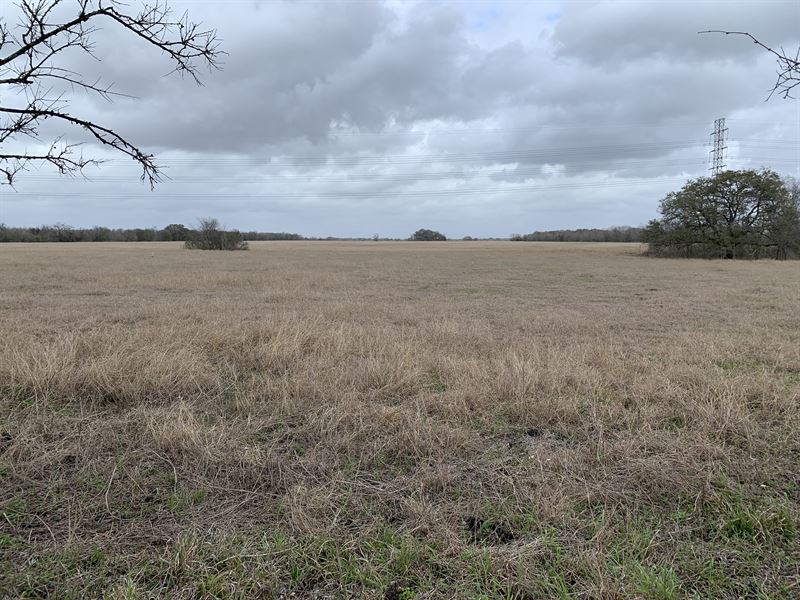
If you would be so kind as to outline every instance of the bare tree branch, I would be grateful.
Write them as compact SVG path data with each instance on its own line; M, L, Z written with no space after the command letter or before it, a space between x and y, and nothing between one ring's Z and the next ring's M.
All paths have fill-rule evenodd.
M20 21L13 29L0 20L0 86L5 102L15 97L24 100L18 105L0 106L0 114L7 118L0 123L0 174L8 185L31 162L50 163L62 174L74 174L100 161L69 157L78 144L61 144L59 139L48 145L50 149L47 153L3 151L3 145L13 142L21 136L40 141L38 125L47 119L85 130L98 142L130 157L142 168L142 179L153 187L162 177L153 157L113 130L84 117L73 116L68 112L69 100L67 94L80 90L111 101L114 96L122 96L99 78L88 80L81 74L58 65L61 55L68 50L78 50L96 58L93 41L99 22L108 21L165 54L172 63L174 72L189 76L200 86L198 65L219 69L220 50L216 33L190 21L186 13L176 18L165 0L143 3L138 11L129 10L128 5L118 0L23 0L19 2ZM65 8L70 4L75 5L71 18L55 19L56 8ZM52 91L55 84L67 91Z
M774 56L778 65L777 76L776 82L766 99L768 100L776 93L785 99L794 98L791 94L791 91L800 84L800 45L793 56L787 53L783 48L776 50L762 42L749 32L739 31L713 30L699 31L698 34L714 33L728 35L736 35L748 37L755 44L768 52Z
M90 133L97 141L127 155L136 161L142 168L143 172L141 178L148 181L152 188L160 179L160 171L152 155L145 154L135 146L110 129L96 124L87 120L73 117L61 111L35 107L29 107L25 109L17 109L0 106L0 113L22 116L33 121L43 120L50 118L61 120L73 125L80 126Z
M22 154L12 154L0 153L0 162L3 166L0 171L5 178L8 185L13 185L13 181L16 174L26 169L29 163L35 161L48 163L52 165L63 175L73 175L82 171L86 166L100 164L101 160L85 159L81 156L77 159L72 157L73 149L78 146L74 144L60 144L60 140L56 140L46 153L39 155L26 153Z

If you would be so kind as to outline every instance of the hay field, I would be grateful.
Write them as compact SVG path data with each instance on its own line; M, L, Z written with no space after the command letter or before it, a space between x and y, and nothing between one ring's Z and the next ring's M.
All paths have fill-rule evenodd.
M502 243L252 243L250 252L186 252L179 243L0 245L0 598L421 598L795 598L800 596L798 524L800 512L800 268L796 263L695 261L643 258L637 245Z

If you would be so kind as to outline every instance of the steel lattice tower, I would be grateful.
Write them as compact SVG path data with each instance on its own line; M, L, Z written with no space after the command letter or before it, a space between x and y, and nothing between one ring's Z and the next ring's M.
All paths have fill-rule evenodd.
M709 169L713 177L718 175L725 170L727 166L724 162L725 158L726 140L728 129L725 124L725 117L714 120L714 130L712 134L712 148L710 151L710 161L711 165Z

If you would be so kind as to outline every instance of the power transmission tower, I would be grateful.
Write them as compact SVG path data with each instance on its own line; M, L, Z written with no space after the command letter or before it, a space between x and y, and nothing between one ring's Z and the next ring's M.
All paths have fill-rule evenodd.
M724 162L725 158L726 140L728 129L725 124L725 117L714 120L714 130L712 134L712 148L710 151L710 161L711 165L709 169L713 176L719 175L727 166Z

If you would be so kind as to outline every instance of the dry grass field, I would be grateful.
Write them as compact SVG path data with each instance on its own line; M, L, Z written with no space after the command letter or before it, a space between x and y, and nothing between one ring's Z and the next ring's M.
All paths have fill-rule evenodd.
M178 243L0 245L0 598L368 598L394 600L430 598L800 598L800 267L797 263L696 261L644 258L636 245L501 243L277 243L252 243L250 252L216 253L184 250Z

